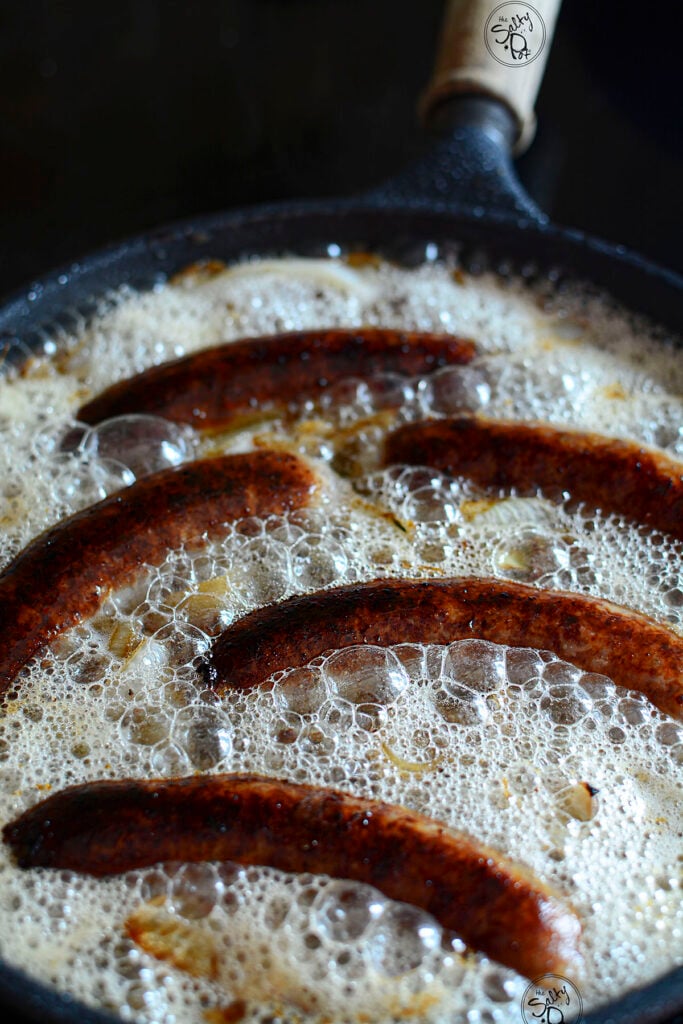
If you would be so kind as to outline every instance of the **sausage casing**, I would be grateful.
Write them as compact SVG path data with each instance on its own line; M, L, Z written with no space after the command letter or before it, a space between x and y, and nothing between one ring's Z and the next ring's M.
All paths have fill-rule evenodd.
M70 787L28 810L2 833L21 867L53 867L106 877L163 861L201 861L224 860L271 866L285 871L323 874L370 883L390 898L412 903L428 911L446 928L456 931L468 945L531 978L550 971L573 972L577 965L580 925L574 913L554 892L521 867L467 835L454 832L441 823L399 807L378 803L322 788L247 775L218 775L158 781L102 781Z
M114 416L145 412L204 429L237 426L262 418L267 413L286 411L288 407L319 396L334 383L349 377L367 378L380 373L395 373L407 376L430 372L444 365L469 363L476 351L473 342L452 336L371 328L348 330L306 331L238 341L217 346L150 369L130 379L118 382L84 405L78 412L78 419L91 425Z
M462 416L455 418L405 424L386 438L384 464L428 465L452 476L463 476L486 488L534 494L539 490L552 499L569 499L605 513L616 513L683 540L683 465L663 454L629 441L604 437L596 434L562 430L548 425L492 420L476 416Z
M672 716L683 717L683 638L645 616L594 597L538 589L522 584L484 578L456 578L433 580L382 579L300 596L254 611L231 625L215 640L204 669L208 682L217 689L252 688L278 670L305 664L326 651L365 643L382 646L404 643L448 643L456 640L477 638L512 646L549 650L586 671L606 674L616 684L644 693L659 708Z
M144 564L159 564L170 549L200 545L207 537L224 535L230 523L242 517L280 514L308 504L317 481L311 469L293 454L263 451L198 461L150 475L59 523L33 540L0 575L0 694L8 689L20 668L36 653L59 634L95 612L108 592L131 581Z

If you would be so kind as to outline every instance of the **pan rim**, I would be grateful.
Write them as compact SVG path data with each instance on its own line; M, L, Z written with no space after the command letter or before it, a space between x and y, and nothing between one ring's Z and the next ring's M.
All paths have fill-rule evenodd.
M306 218L339 219L362 218L372 220L410 221L414 216L432 222L437 235L450 234L459 228L467 233L498 232L497 248L513 238L535 239L543 250L568 246L573 255L597 258L636 272L668 288L683 292L683 275L662 265L621 244L608 241L575 228L558 225L550 221L543 223L514 214L486 213L483 208L423 200L408 204L384 203L360 197L302 200L259 204L207 213L170 222L99 247L43 273L0 297L0 339L19 332L24 321L32 332L41 324L36 315L45 301L59 295L68 296L68 291L83 278L96 277L136 254L163 261L165 254L164 247L185 242L202 242L234 229L248 230L263 225L299 224ZM563 259L542 251L537 257L528 257L547 267ZM242 250L243 255L296 251L296 245L289 251L280 247ZM572 277L579 283L591 283L591 278L578 269ZM151 271L149 284L163 280L165 273ZM17 328L11 328L12 318L17 320ZM489 238L479 243L485 249Z

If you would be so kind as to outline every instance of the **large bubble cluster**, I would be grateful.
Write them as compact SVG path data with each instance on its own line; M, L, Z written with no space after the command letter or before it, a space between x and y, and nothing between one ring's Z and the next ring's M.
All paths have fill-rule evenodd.
M596 351L588 361L571 346L566 350L561 346L545 351L482 355L466 366L446 366L428 375L409 378L386 374L369 380L345 380L325 394L320 406L349 437L336 456L338 465L353 470L354 435L348 430L354 423L368 431L382 422L383 415L391 410L399 423L425 419L482 413L491 418L530 421L549 421L566 427L633 439L656 446L676 457L683 457L683 429L680 425L683 402L655 385L641 370L617 374L617 368L605 353Z
M145 475L177 466L193 458L197 448L197 439L193 429L154 416L142 415L118 416L91 428L70 418L63 423L46 422L48 415L40 415L38 430L30 430L26 423L8 426L7 433L15 444L0 457L0 464L6 460L6 473L0 485L0 495L3 501L3 530L0 564L5 564L40 531L130 485Z

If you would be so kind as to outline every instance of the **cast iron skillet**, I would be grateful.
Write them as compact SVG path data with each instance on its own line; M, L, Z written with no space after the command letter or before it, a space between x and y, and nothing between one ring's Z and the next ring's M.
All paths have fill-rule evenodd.
M441 136L424 159L398 177L359 199L291 203L232 211L164 227L100 251L44 277L9 298L0 309L0 344L9 360L20 362L30 353L43 350L51 330L91 311L102 296L124 283L143 289L199 259L218 258L231 262L252 254L325 254L336 246L374 251L410 263L457 251L465 269L496 268L530 277L551 273L561 287L563 279L589 281L637 312L647 314L672 331L683 335L683 279L622 248L549 223L522 190L512 170L510 150L517 131L515 121L506 107L488 97L469 95L455 97L441 104L434 120ZM16 1024L116 1024L112 1016L85 1007L0 961L0 1005ZM651 1024L683 1018L683 972L682 968L585 1016L586 1024Z

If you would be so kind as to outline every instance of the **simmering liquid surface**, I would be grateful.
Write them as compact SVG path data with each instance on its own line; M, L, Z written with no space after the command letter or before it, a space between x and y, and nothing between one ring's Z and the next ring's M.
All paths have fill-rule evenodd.
M660 332L581 292L481 275L473 278L436 261L410 270L372 260L280 260L192 271L150 293L118 293L72 335L53 335L57 352L0 383L0 559L4 566L39 531L149 472L207 454L276 446L309 458L322 482L313 507L288 517L241 521L224 538L197 551L170 551L162 565L144 569L133 586L109 596L93 619L66 633L23 673L19 698L5 704L0 721L0 815L3 824L52 792L85 780L243 771L325 786L409 807L472 835L526 865L563 895L583 920L583 971L575 980L586 1008L601 1004L683 962L683 728L640 697L562 661L556 655L476 641L335 650L250 692L217 699L195 670L213 635L248 611L297 593L384 576L432 577L486 575L603 597L683 629L683 544L622 519L537 496L493 495L424 467L380 467L381 440L396 423L468 410L503 419L539 420L644 442L683 460L683 368L679 351ZM0 955L37 978L130 1020L145 1022L306 1021L517 1021L527 980L465 948L425 913L352 882L221 864L163 865L116 878L95 880L64 871L19 871L0 848ZM92 429L74 426L75 409L106 386L149 366L225 340L304 328L364 325L450 332L475 339L479 354L472 363L411 380L388 376L347 381L284 418L209 437L158 419L130 417Z

